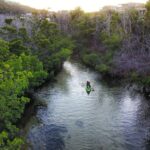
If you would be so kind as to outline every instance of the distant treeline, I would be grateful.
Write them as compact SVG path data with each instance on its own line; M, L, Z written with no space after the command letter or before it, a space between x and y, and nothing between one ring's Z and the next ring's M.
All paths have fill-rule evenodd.
M13 13L11 14L22 13L33 12L35 9L28 6L23 5L13 2L2 0L0 0L0 13Z
M150 0L145 4L145 7L138 8L138 7L133 8L129 8L123 11L113 10L114 9L103 10L93 13L85 13L82 9L78 8L74 10L69 12L65 11L61 12L55 14L54 19L59 25L61 29L71 37L75 44L74 54L79 56L79 57L83 62L85 64L96 70L105 76L119 78L128 78L131 83L136 81L140 85L144 85L148 88L143 88L143 91L150 91L150 43Z

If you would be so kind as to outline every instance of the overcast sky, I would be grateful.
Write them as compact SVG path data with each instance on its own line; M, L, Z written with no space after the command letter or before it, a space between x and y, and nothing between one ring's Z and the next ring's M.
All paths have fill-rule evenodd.
M144 3L148 0L10 0L13 1L18 2L23 4L28 5L35 8L45 9L49 8L54 11L63 10L70 10L75 8L79 6L86 12L97 11L101 8L106 5L117 5L119 4L133 2Z

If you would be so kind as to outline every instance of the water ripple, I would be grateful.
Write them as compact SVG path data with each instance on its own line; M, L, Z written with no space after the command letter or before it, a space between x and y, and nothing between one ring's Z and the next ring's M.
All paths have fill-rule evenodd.
M43 108L39 108L37 112L37 117L41 122L40 124L30 129L28 135L28 139L33 147L33 150L105 150L148 150L150 141L150 102L145 100L142 96L134 93L127 90L126 86L122 85L106 84L111 82L110 81L106 83L99 80L99 75L96 73L77 63L65 62L63 71L57 76L57 82L53 84L43 88L36 94L39 98L47 103L47 107ZM94 89L88 96L85 90L85 85L87 80L91 81L91 84Z

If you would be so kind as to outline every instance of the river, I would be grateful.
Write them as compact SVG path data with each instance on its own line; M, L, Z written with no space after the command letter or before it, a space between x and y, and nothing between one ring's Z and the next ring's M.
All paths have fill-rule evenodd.
M125 83L118 83L109 81L106 82L101 79L100 75L77 62L66 61L63 66L63 70L58 74L54 83L50 83L39 90L34 94L38 99L46 104L46 107L41 106L37 107L37 112L35 117L40 123L36 123L31 118L26 128L26 138L31 146L27 149L40 150L150 150L150 102L141 95L126 87ZM94 90L88 95L85 90L85 85L87 80L89 80Z

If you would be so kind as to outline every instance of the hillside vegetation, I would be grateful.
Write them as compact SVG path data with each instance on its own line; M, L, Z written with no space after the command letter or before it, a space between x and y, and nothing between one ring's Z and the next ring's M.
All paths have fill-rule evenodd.
M22 5L14 2L4 0L0 0L0 13L14 13L12 14L23 13L32 12L36 9L30 8L32 7Z
M132 81L135 81L141 84L146 86L148 88L150 84L150 21L149 23L150 17L150 1L148 1L146 5L146 11L142 12L139 10L134 9L130 9L124 12L119 12L112 10L108 10L102 11L95 13L85 13L79 8L70 12L68 19L69 23L68 29L64 32L70 34L72 38L75 42L76 47L74 53L80 57L85 64L95 69L102 74L111 76L112 77L123 77L128 78ZM62 22L66 22L67 19L62 20Z

